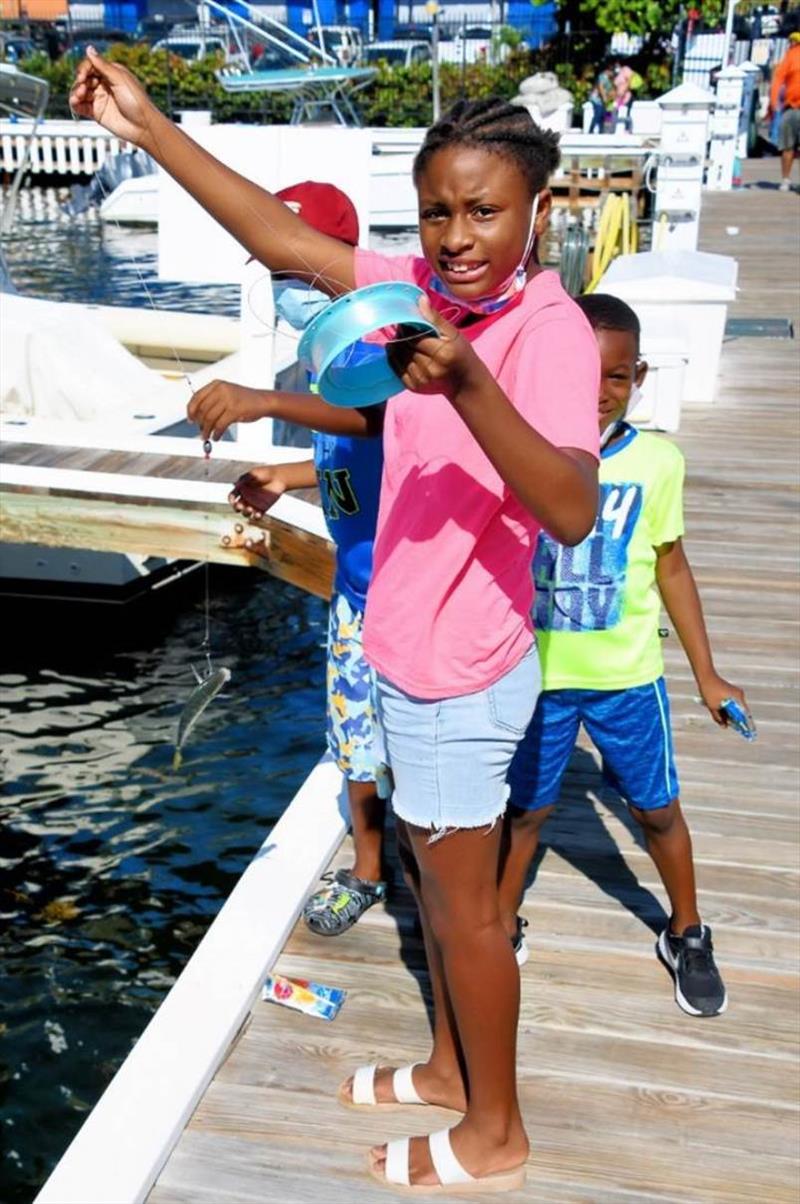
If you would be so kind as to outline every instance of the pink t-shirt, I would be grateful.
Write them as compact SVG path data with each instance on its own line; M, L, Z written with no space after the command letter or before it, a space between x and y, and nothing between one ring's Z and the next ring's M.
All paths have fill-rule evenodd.
M384 431L384 466L372 575L365 612L364 647L367 662L405 692L426 700L474 693L496 682L520 660L532 643L531 611L533 586L530 563L540 525L513 495L446 397L405 392L388 401ZM514 406L539 433L557 446L582 449L598 457L599 354L592 329L552 272L542 272L503 310L464 329L464 333ZM427 291L432 271L425 260L414 256L388 257L368 251L356 252L356 278L358 287L390 279L410 280ZM427 292L434 306L446 313L449 303L437 293Z

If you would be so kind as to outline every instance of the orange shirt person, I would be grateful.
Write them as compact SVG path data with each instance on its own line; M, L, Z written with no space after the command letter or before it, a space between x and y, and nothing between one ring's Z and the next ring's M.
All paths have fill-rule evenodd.
M781 154L781 191L791 190L790 176L793 162L800 148L800 32L793 32L789 37L789 49L775 69L771 85L769 113L773 113L779 108L781 92L783 95L783 110L780 126L778 143Z

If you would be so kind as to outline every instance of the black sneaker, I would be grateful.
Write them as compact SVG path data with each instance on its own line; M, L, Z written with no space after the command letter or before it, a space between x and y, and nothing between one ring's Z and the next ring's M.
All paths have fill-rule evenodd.
M689 926L681 937L670 933L669 924L659 936L656 946L657 955L673 975L676 1001L683 1011L694 1016L714 1016L725 1012L728 1003L726 989L714 960L711 929L704 925Z
M526 938L525 931L529 925L528 920L517 915L515 935L510 939L518 966L521 967L525 965L529 958L529 949Z
M307 902L303 911L304 920L310 930L319 936L334 936L339 935L351 928L370 907L384 899L386 895L386 882L372 882L355 877L349 870L341 869L333 875L323 875L324 887L313 895Z

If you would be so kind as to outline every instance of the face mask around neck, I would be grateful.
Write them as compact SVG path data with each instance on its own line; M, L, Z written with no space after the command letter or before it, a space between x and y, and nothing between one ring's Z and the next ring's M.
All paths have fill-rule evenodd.
M535 224L539 205L539 193L534 198L531 214L528 237L522 259L508 278L491 294L485 297L470 299L465 299L455 296L444 282L434 274L429 285L431 290L444 297L461 311L455 321L469 314L488 315L498 312L524 288L527 282L527 268L536 240Z
M298 331L304 330L315 317L331 303L328 295L296 279L273 281L273 290L276 313Z

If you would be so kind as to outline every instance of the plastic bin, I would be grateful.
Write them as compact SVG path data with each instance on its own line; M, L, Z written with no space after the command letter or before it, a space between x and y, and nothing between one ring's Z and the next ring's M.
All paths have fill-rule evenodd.
M659 340L671 340L687 351L688 359L684 376L682 401L710 402L714 399L728 303L735 299L738 265L735 258L701 252L677 250L622 256L612 261L596 291L610 293L628 302L636 312L642 325L642 346L657 345Z
M627 415L628 419L638 427L672 432L679 430L684 379L689 357L688 350L677 341L660 339L642 342L641 353L648 366L648 372L642 387L640 401Z

